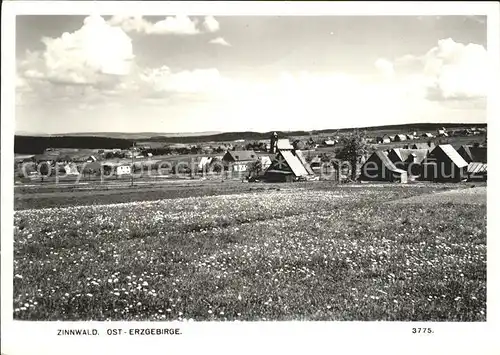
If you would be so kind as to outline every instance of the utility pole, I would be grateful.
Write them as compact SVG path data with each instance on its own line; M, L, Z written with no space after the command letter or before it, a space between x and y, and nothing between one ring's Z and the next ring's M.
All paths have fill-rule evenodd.
M135 158L135 141L133 142L132 153L132 158L131 175L131 186L133 186L134 182L134 176Z

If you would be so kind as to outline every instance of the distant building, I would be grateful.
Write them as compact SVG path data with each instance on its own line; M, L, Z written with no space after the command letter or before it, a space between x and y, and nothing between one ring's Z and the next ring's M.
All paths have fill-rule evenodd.
M70 163L65 165L64 166L64 170L67 176L68 175L79 175L79 173L77 165L74 163Z
M379 144L386 144L391 142L391 140L389 136L385 135L386 136L378 137L376 138L376 142Z
M437 136L440 137L447 137L449 136L447 132L446 133L445 129L439 129L437 132Z
M428 132L424 133L422 135L423 138L433 138L434 136L432 133Z
M333 147L336 143L336 141L331 139L327 139L322 142L325 147Z
M131 166L129 165L118 165L115 167L116 175L119 176L126 175L130 175L131 173Z
M227 151L225 155L223 156L222 160L225 165L227 170L230 166L232 171L236 172L240 172L247 171L248 164L257 160L257 154L252 150L245 151Z
M397 134L396 136L395 134L393 141L398 142L406 141L407 139L406 135L402 134Z

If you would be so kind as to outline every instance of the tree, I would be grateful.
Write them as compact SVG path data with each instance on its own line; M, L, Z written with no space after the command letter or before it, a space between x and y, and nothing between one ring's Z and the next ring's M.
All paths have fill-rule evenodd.
M190 153L193 154L200 154L202 150L201 147L197 146L192 146L190 150Z
M249 163L247 167L248 177L250 178L258 176L262 171L263 170L262 163L260 160L256 160L256 161Z
M51 162L41 162L38 166L39 172L41 179L42 183L43 182L45 177L49 177L51 175L51 171L52 169L50 163Z
M358 163L360 163L362 158L367 152L367 146L364 134L357 129L350 134L342 136L340 140L340 143L342 147L337 156L337 158L345 161L349 163L351 167L351 176L353 180L356 178L357 170Z

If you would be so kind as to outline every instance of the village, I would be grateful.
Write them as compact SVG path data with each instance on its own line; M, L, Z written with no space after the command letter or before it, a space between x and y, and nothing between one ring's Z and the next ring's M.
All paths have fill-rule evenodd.
M128 149L105 149L47 148L44 153L33 155L16 155L15 160L16 184L31 182L70 181L76 180L99 181L106 179L114 179L122 182L154 179L214 179L239 180L253 182L281 182L331 180L341 183L354 182L391 182L406 183L414 181L438 181L447 182L470 181L487 181L487 151L486 128L471 128L448 130L444 127L432 132L414 132L377 136L362 134L355 143L362 151L350 156L346 153L349 149L345 147L350 138L349 134L318 137L299 137L281 138L276 131L271 134L268 140L248 141L241 139L230 142L217 142L202 144L167 144L160 142L136 142Z
M218 152L198 151L199 145L132 142L130 149L85 149L51 148L38 155L18 157L14 192L16 260L14 312L17 319L180 320L290 320L300 313L310 320L482 320L485 316L487 148L485 130L476 135L454 132L448 128L440 138L439 133L395 134L388 143L376 143L378 135L367 135L355 130L323 137L291 137L279 132L269 132L267 140L210 143ZM43 302L45 296L29 293L38 288L53 294L57 302ZM319 304L303 303L306 294L314 294ZM206 302L182 303L190 298ZM37 301L37 308L24 307Z

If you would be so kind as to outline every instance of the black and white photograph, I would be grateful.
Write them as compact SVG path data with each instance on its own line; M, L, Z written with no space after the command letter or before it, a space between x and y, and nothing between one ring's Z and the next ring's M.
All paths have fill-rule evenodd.
M115 13L94 10L72 14L17 13L11 40L15 46L12 103L10 148L5 146L4 114L2 118L2 192L11 189L11 275L1 275L12 281L8 312L14 322L138 322L160 324L224 323L417 322L420 327L408 326L408 333L435 333L426 323L483 323L489 319L487 276L487 188L488 127L491 123L488 97L496 69L487 28L491 17L482 12L466 14L338 15L331 11L324 15L243 13L168 11L122 14L117 3ZM97 335L85 326L62 331L63 335ZM10 153L9 168L4 163Z

